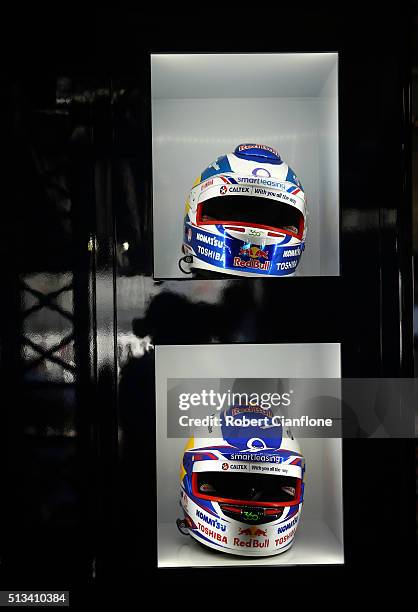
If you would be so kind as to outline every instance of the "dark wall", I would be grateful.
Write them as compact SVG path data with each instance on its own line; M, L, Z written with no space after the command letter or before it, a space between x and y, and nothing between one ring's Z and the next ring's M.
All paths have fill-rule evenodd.
M254 342L341 341L344 377L413 376L410 172L410 139L408 115L410 21L402 4L388 15L378 4L365 6L347 3L331 12L315 8L301 13L288 9L296 31L283 26L281 9L255 28L223 21L208 26L205 18L195 16L190 24L180 18L177 26L160 15L108 10L77 13L61 6L55 12L23 11L4 18L3 59L4 69L3 148L5 152L1 238L3 269L2 328L3 403L5 477L0 542L2 588L78 587L86 584L135 586L139 567L146 578L155 574L155 519L152 514L141 532L135 509L145 494L152 510L155 487L153 467L143 471L138 445L146 457L154 457L153 422L154 398L152 354L118 362L127 325L138 339L148 333L157 343ZM340 51L341 207L341 278L283 279L279 283L229 281L214 304L204 298L208 285L196 284L190 300L181 296L183 280L168 284L152 282L151 148L148 56L150 52L293 51ZM384 574L389 556L404 559L411 553L413 516L413 445L408 441L353 441L344 444L347 564L344 568L285 569L286 580L313 583L323 579L368 583L370 560L363 550L371 550L373 566ZM368 518L359 517L357 494L369 495L369 484L357 480L365 464L372 466L373 491ZM144 315L129 304L129 282L144 303L153 302ZM159 579L175 585L191 573L160 572ZM399 509L392 536L386 535L393 516L393 480ZM150 414L146 431L138 431L138 407ZM213 579L227 584L239 572L221 573L214 569ZM182 321L199 321L203 315L208 324L203 333L199 325L181 325ZM276 304L281 317L269 318L267 305ZM284 302L281 296L284 290L292 299Z

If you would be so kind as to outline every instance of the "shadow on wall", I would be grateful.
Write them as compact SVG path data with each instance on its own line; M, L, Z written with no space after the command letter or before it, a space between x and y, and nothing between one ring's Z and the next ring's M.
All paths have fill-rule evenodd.
M119 527L123 540L131 542L132 558L129 562L131 568L141 561L139 556L144 547L152 547L157 533L155 522L156 510L154 506L156 499L155 487L156 479L154 460L155 454L155 374L154 353L151 347L139 357L132 357L121 367L119 389L119 453L120 459L118 476L120 519ZM192 302L187 297L164 290L151 300L144 317L132 319L133 333L139 338L150 337L151 345L176 344L208 344L213 342L228 343L238 341L254 342L257 332L257 304L253 284L246 281L232 282L224 291L219 303ZM144 530L142 509L146 503L147 525Z

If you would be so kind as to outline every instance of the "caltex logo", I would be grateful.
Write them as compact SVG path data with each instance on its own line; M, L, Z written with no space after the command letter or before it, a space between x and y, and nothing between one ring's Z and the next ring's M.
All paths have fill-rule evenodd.
M227 191L227 187L225 186L221 186L220 189L220 194L222 194L222 195L226 193Z
M228 463L223 463L222 465L222 469L224 470L228 470L229 468L229 467Z

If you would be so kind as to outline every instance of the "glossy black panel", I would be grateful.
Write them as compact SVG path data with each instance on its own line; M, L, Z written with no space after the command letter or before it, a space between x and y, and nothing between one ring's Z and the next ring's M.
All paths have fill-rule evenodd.
M410 376L412 372L412 328L408 126L407 26L401 13L386 14L362 6L356 11L351 3L333 13L317 8L296 17L298 36L273 17L248 38L241 28L222 27L217 43L203 24L180 24L164 34L141 13L107 12L47 21L26 19L13 34L6 85L5 146L8 156L4 184L10 203L3 207L1 248L4 265L2 311L3 392L9 408L8 445L4 450L9 469L1 539L2 581L10 586L75 586L96 580L105 594L114 586L133 589L156 574L154 357L151 344L222 343L341 342L343 376ZM341 277L325 278L153 281L152 199L149 53L154 52L214 52L338 51L340 55L340 133ZM368 582L371 561L384 574L389 560L407 557L413 514L413 493L412 446L404 441L345 441L344 446L345 568L287 568L279 571L286 580L318 586L324 580ZM243 579L239 570L160 571L159 579L177 590L187 580L230 584L231 578ZM373 509L359 517L358 499L370 498L370 480L357 479L365 465L373 466ZM394 496L398 504L396 527L392 527ZM261 575L276 580L276 569L270 568ZM398 482L396 493L388 489L387 479ZM411 490L410 515L405 503Z
M12 112L5 119L9 131L7 143L9 171L4 183L10 198L3 217L2 255L4 262L2 313L2 352L4 407L8 417L7 444L4 448L4 460L8 466L7 491L2 508L2 566L5 581L17 589L20 579L31 588L46 583L47 577L54 584L62 583L64 575L72 584L89 579L93 555L93 508L96 504L95 485L95 453L92 443L93 406L95 370L94 289L94 253L93 176L92 126L85 111L64 99L88 84L66 78L37 76L12 79L9 85Z
M119 400L121 465L120 482L126 479L127 484L121 491L121 513L128 550L122 544L118 558L125 558L126 564L116 568L109 558L108 576L118 571L126 585L141 563L144 547L149 550L151 565L156 565L155 521L150 516L155 510L156 487L148 488L146 529L142 528L144 515L135 509L141 503L142 491L135 492L130 485L137 475L144 458L155 454L153 425L144 425L143 414L155 415L153 351L149 344L337 342L342 343L342 375L348 377L412 376L412 348L410 231L406 142L408 110L404 103L408 88L402 44L386 48L383 31L373 30L369 37L364 37L360 46L345 38L333 44L332 34L322 34L311 47L308 42L296 50L338 50L340 54L340 110L341 277L270 279L210 279L154 281L150 273L152 260L151 185L149 181L151 140L149 99L150 91L148 66L142 67L135 81L118 79L118 89L123 92L114 108L116 125L124 120L123 145L116 132L115 154L132 167L137 166L144 177L143 190L136 200L142 225L139 243L129 244L129 250L142 253L139 263L128 257L118 265L117 292L121 379ZM367 484L357 481L361 466L376 457L385 463L392 457L391 472L393 477L414 456L409 442L359 441L344 441L344 496L346 523L346 564L344 568L299 570L307 580L322 574L343 580L346 575L359 577L367 564L361 546L367 541L377 565L389 554L403 549L386 535L391 516L386 475L377 473L373 488L380 511L372 526L360 525L355 518L358 497L367 498ZM172 40L161 45L150 45L137 56L147 62L147 52L210 51L202 42L188 42L186 49ZM228 44L226 51L249 50L260 51L295 50L285 36L279 46L265 43L256 47ZM118 229L127 223L117 197L116 244L121 245L125 239ZM160 570L168 584L191 574L187 570ZM414 476L411 468L402 483L402 500ZM135 91L141 101L134 111L128 102ZM412 526L412 509L409 518L402 526L402 538ZM225 570L211 569L212 580L220 581ZM239 570L227 569L228 578L239 574ZM155 468L147 464L152 480ZM290 568L279 570L289 577ZM140 341L128 335L132 330ZM140 133L133 128L144 125ZM125 123L133 122L131 131ZM132 534L140 534L132 542ZM313 42L310 34L304 39Z

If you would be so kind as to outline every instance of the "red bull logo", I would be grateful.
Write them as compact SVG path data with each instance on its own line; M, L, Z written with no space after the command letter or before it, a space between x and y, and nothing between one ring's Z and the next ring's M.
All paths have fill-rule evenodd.
M252 258L245 260L237 256L233 258L233 267L248 268L265 271L267 271L270 269L271 261L259 261L259 259Z
M259 549L260 548L268 548L269 546L269 540L268 538L261 540L256 539L242 540L238 537L234 537L233 544L238 547L255 548Z
M265 251L256 246L252 246L248 248L240 248L239 255L244 255L248 256L252 259L268 259L268 255L267 251Z
M266 537L267 535L267 531L253 526L251 526L247 528L240 528L238 536L239 535L245 535L250 537L254 537L261 536Z
M243 540L239 537L234 537L233 542L234 546L240 547L253 548L269 548L269 539L265 537L267 536L267 531L255 526L250 526L246 528L240 528L239 531L238 536L246 536Z

